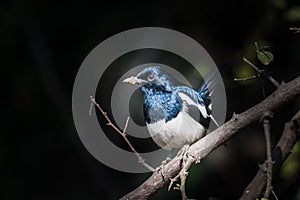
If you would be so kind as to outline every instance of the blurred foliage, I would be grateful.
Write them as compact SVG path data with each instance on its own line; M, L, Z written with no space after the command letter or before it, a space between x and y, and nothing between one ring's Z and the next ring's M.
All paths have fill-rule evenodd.
M287 6L287 0L274 0L272 1L274 6L275 7L279 9L285 9Z
M243 56L260 64L256 57L254 42L270 45L270 50L276 59L271 62L270 72L279 82L291 80L300 74L300 37L289 30L289 27L300 27L299 0L246 0L242 2L237 0L223 1L156 1L120 2L106 1L42 1L32 0L30 1L2 1L0 7L0 36L3 96L1 113L4 117L3 128L0 138L0 152L1 188L0 199L7 200L29 199L33 200L68 199L117 199L142 183L151 174L129 174L109 168L93 158L81 143L72 121L72 110L71 101L73 84L78 70L86 55L97 45L109 37L122 31L138 27L155 26L177 30L195 39L208 51L221 71L226 89L228 106L227 119L231 119L233 112L240 113L262 100L261 85L258 79L247 82L234 82L233 78L246 77L256 73L242 61ZM257 123L230 140L225 147L220 148L197 166L192 167L187 180L187 195L199 199L213 199L228 200L237 199L258 170L258 164L263 162L265 156L261 125ZM284 165L279 179L274 180L274 190L280 199L299 199L300 193L299 141L293 152ZM272 124L272 144L276 143L281 134L282 127L300 107L299 98L277 109ZM180 199L179 191L169 192L164 188L151 199ZM103 85L107 88L113 87L111 82L122 73L124 68L108 72ZM110 94L101 93L101 104L110 114ZM111 134L115 143L125 150L128 146L115 134ZM266 81L266 91L269 95L276 88ZM200 84L198 79L191 70L185 73L191 74L195 85ZM149 148L152 144L147 145L136 144L138 148ZM182 73L186 67L176 66Z
M239 78L245 78L250 77L257 74L255 70L245 63L242 63L239 65L234 66L233 71L233 73L234 77ZM251 84L251 80L250 82L248 81L241 81L242 84Z
M288 19L288 20L293 21L299 21L300 19L300 6L295 6L288 10L286 15Z
M300 141L298 141L295 145L293 149L292 153L287 159L282 166L280 173L281 178L287 179L285 180L293 179L293 177L297 177L297 176L299 172L297 172L300 167L300 159L299 161L300 155Z

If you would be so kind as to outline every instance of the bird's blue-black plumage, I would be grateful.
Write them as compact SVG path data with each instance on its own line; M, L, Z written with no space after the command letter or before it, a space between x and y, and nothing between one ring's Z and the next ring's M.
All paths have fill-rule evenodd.
M153 67L148 67L143 70L135 77L131 77L123 81L138 85L144 97L144 116L148 130L154 141L160 146L168 150L175 148L180 148L185 144L190 144L194 142L205 135L206 130L205 125L200 123L192 117L189 111L191 106L200 113L201 118L209 119L211 118L216 123L211 114L211 93L208 88L208 84L203 83L199 90L197 91L190 87L182 85L174 85L168 74L164 72L158 67L152 66Z
M211 102L210 97L210 93L207 86L205 82L201 85L200 89L197 91L187 86L174 86L173 82L170 79L169 75L161 71L159 67L153 66L144 69L138 76L140 79L147 80L149 76L156 76L155 80L149 82L140 86L140 89L144 96L144 118L147 123L154 123L165 118L166 122L176 117L179 112L182 108L183 101L179 98L179 93L183 93L200 105L204 106L208 115L210 115L211 111L208 106L209 106Z
M153 84L147 84L140 87L140 89L144 96L144 116L145 120L148 124L150 123L154 123L160 120L165 119L166 122L176 117L181 109L182 106L181 106L178 95L172 91L167 89L163 86L155 83L151 83Z

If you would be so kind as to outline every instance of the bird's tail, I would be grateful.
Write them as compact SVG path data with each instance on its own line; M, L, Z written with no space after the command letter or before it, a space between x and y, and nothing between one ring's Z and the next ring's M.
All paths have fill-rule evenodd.
M202 96L211 96L211 95L213 92L215 87L221 80L221 76L219 74L217 69L209 73L208 74L205 78L204 76L204 80L203 82L198 90L199 94Z
M217 127L219 127L219 124L218 123L212 115L211 113L210 116L210 117Z
M205 103L207 111L208 114L213 122L219 127L219 125L211 113L212 108L211 99L211 95L213 94L215 86L221 81L221 77L216 68L216 70L213 71L209 73L208 74L205 78L204 76L204 80L199 89L198 92L201 97Z

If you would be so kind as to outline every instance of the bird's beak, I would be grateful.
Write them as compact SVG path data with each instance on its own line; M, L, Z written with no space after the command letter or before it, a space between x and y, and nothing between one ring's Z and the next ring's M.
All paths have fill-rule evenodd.
M133 76L128 78L127 78L123 80L124 83L137 84L141 84L147 82L141 79L136 78L138 77Z

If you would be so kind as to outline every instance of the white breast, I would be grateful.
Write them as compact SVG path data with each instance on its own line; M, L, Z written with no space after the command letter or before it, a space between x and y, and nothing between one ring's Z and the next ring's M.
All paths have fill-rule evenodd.
M186 144L191 144L204 136L206 132L205 128L186 113L180 111L177 117L165 123L165 120L161 120L155 123L151 124L147 124L147 128L151 136L156 143L158 145L164 149L168 150L177 149L182 147Z

